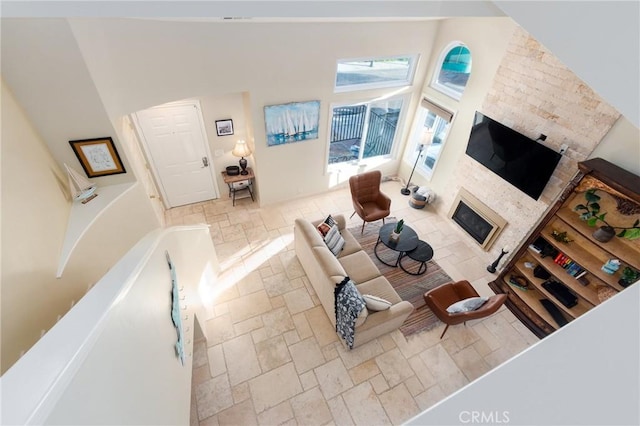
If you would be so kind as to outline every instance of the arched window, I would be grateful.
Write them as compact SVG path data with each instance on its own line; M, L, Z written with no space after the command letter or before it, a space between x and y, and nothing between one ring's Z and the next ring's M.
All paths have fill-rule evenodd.
M472 62L470 50L463 44L459 42L454 42L446 47L441 54L432 81L431 86L435 89L459 101L465 89L471 71Z

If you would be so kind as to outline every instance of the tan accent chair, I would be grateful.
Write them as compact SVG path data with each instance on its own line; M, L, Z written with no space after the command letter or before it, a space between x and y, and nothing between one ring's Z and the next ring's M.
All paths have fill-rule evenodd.
M448 313L447 308L452 304L471 297L479 297L479 295L468 281L464 280L453 283L444 284L429 291L424 294L424 299L427 305L440 320L446 324L445 330L441 333L440 340L444 336L449 326L464 323L469 320L484 318L493 314L503 305L507 298L507 294L499 294L491 296L488 301L476 310L467 312L455 313Z
M361 233L363 232L366 222L372 222L380 219L384 220L390 213L390 206L391 202L390 198L380 191L380 187L382 175L381 172L376 170L356 175L350 177L349 182L352 198L352 202L355 210L351 217L356 213L363 219L363 223Z

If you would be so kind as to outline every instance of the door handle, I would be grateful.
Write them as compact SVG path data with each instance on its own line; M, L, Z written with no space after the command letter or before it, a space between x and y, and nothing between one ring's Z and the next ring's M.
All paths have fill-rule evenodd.
M206 157L202 157L203 168L209 166L208 158Z

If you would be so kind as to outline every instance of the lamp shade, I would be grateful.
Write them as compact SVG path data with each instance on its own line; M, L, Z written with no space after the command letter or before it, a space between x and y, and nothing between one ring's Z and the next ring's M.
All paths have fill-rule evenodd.
M424 145L431 145L433 138L433 131L424 131L422 135L421 142Z
M232 155L236 156L237 157L245 157L251 155L252 152L244 140L238 140L233 150L232 151Z

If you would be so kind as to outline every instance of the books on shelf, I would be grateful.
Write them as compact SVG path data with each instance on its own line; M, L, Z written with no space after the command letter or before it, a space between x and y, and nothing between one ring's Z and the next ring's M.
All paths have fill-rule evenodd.
M559 252L554 259L554 263L558 264L560 266L570 275L574 277L578 278L580 274L586 273L585 269L580 265L563 253Z

